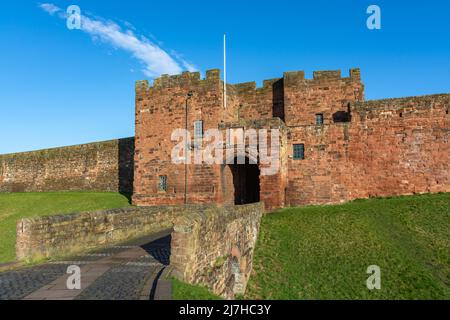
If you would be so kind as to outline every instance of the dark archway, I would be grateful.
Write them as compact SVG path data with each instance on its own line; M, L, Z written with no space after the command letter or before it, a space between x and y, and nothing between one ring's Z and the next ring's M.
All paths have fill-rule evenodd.
M349 103L347 103L347 111L338 111L333 114L333 122L336 123L347 122L351 122L351 117L352 119L351 112L351 104Z
M246 158L246 164L233 164L229 165L233 176L234 196L234 201L236 205L240 205L244 204L255 203L260 201L260 170L257 164L253 164L249 163L249 159ZM235 159L235 163L238 161Z

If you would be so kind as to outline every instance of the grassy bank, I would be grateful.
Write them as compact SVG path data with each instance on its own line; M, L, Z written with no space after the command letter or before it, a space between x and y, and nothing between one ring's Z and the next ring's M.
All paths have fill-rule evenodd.
M0 263L13 261L15 257L16 222L22 218L83 211L89 211L126 207L130 205L126 197L117 193L95 192L55 192L53 193L18 193L0 194Z
M338 206L317 206L301 208L289 208L264 217L255 254L254 273L251 278L246 298L253 299L450 299L450 194L438 194L382 199L361 200ZM378 265L381 269L381 290L367 290L366 281L369 276L366 272L369 265Z
M172 295L173 300L221 300L221 298L209 292L206 288L199 286L194 286L180 281L176 279L172 279L172 287L173 297Z
M450 194L436 194L393 198L360 200L342 205L330 206L315 206L284 209L263 218L255 253L253 273L249 282L245 299L450 299ZM200 293L186 285L175 283L173 295L179 299L204 299L204 292ZM365 272L370 265L378 265L381 270L381 290L367 290L366 281L370 275Z
M436 194L393 198L360 200L342 205L289 208L264 216L255 252L254 267L245 298L250 299L450 299L450 194ZM14 261L15 229L16 221L22 218L55 214L116 208L129 206L128 199L118 193L68 192L64 193L40 193L0 194L0 263ZM204 288L191 286L173 280L173 299L217 299ZM371 264L381 267L381 290L367 290L366 281L369 276L366 271Z

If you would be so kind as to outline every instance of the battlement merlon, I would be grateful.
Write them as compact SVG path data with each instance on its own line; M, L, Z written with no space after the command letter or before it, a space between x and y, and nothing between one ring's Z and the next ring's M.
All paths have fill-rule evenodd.
M299 83L312 84L316 83L320 83L324 81L347 80L357 82L361 82L361 74L359 68L353 68L349 70L349 77L342 77L341 70L329 70L313 71L313 79L306 79L304 71L297 71L285 72L283 76L286 85L294 85Z
M256 86L256 82L250 82L240 83L229 85L238 93L253 90L259 90L270 89L276 84L282 81L285 86L300 84L319 84L325 81L332 81L345 80L355 82L361 82L360 68L353 68L349 70L349 77L342 77L340 70L333 70L313 71L313 79L305 79L305 72L301 70L297 71L284 72L283 77L263 80L263 85L260 89Z
M180 74L172 75L164 74L157 78L153 79L153 85L150 85L148 81L144 80L136 81L136 91L153 89L158 89L178 87L187 87L200 85L215 84L220 84L221 80L220 69L214 69L206 71L206 76L203 80L201 77L200 72L189 72L187 71Z
M323 81L346 80L360 82L361 78L359 68L354 68L349 70L349 77L341 77L341 70L331 70L313 71L313 79L305 79L305 71L298 71L284 72L283 77L265 80L264 79L262 88L257 88L256 82L250 82L234 84L227 84L232 91L239 93L251 90L266 89L270 89L276 82L283 81L286 86L302 83L307 84L321 83ZM151 88L189 87L189 86L205 84L222 84L220 69L213 69L206 71L206 77L202 80L199 72L185 72L175 75L170 75L164 74L154 80L151 86L147 80L136 81L136 91L147 90Z

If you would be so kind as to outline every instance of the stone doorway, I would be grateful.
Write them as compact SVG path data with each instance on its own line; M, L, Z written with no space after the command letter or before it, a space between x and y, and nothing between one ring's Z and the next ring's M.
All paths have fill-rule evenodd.
M256 203L260 201L260 170L257 164L250 163L249 159L246 158L245 164L233 164L229 165L232 174L234 190L234 205L241 205L245 204ZM235 163L238 161L235 159Z

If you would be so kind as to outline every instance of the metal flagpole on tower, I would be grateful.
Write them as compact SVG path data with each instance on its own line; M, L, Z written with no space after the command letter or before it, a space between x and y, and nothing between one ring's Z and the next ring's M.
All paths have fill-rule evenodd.
M227 108L227 76L226 53L226 35L224 32L224 86L223 90L224 98L223 102L224 104L224 108Z

